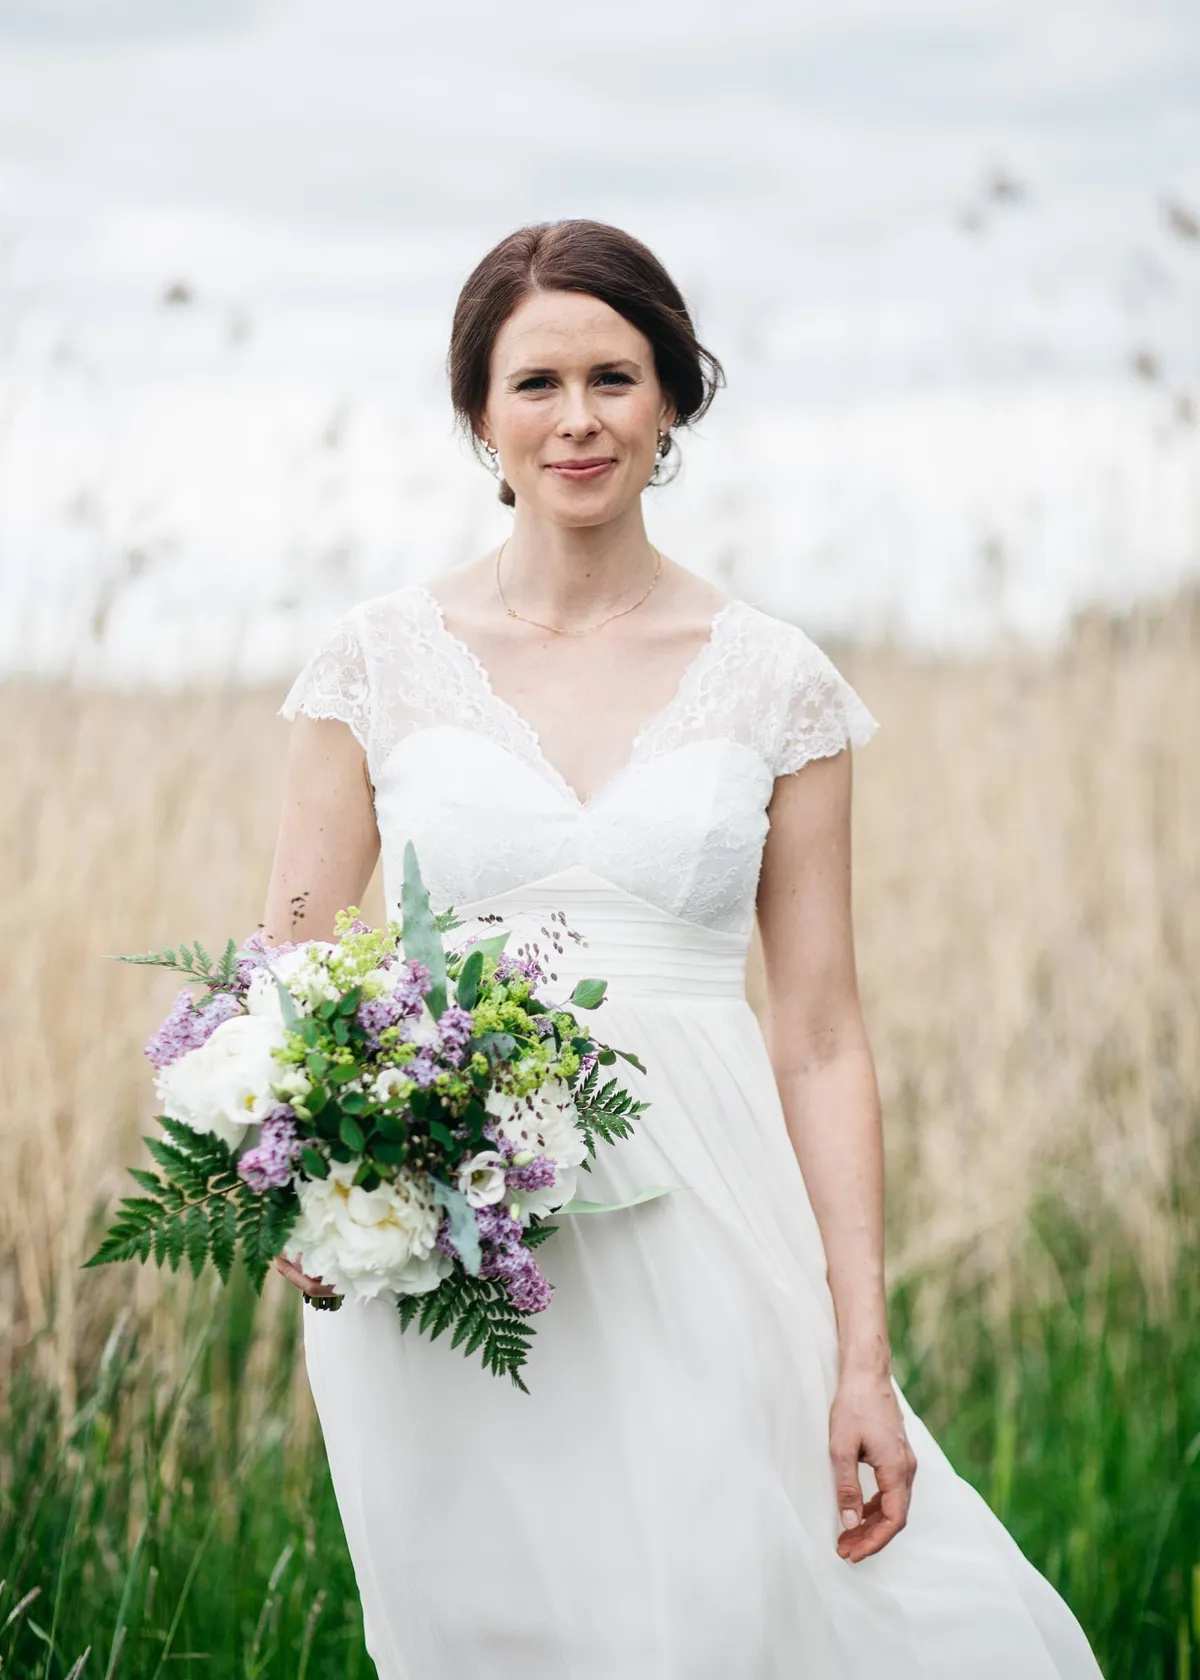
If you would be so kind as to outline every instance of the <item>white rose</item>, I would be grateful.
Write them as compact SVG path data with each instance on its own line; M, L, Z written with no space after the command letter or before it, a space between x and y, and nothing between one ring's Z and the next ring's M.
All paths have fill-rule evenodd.
M428 1292L452 1270L452 1260L434 1248L440 1214L427 1188L405 1176L369 1191L352 1183L357 1163L333 1163L325 1180L301 1178L297 1186L302 1212L283 1252L310 1276L319 1277L342 1295L393 1302L397 1295Z
M569 1087L563 1079L552 1079L536 1091L519 1097L499 1091L490 1092L484 1105L496 1120L500 1134L520 1150L554 1158L557 1168L554 1184L543 1189L513 1192L512 1200L518 1204L518 1215L524 1222L535 1215L541 1216L564 1206L576 1193L579 1167L588 1154L585 1139L577 1123L577 1110Z
M264 1016L237 1015L219 1024L205 1043L161 1069L155 1081L163 1113L204 1133L213 1132L233 1150L241 1144L248 1126L260 1122L278 1104L273 1087L281 1071L271 1052L284 1041L278 1025Z
M498 1151L490 1150L477 1153L458 1170L458 1189L472 1207L478 1208L495 1204L502 1200L505 1194L505 1159Z

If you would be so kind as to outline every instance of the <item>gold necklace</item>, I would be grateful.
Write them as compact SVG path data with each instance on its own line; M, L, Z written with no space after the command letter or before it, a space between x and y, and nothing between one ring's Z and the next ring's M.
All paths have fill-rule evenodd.
M652 551L656 557L656 565L654 575L646 591L630 606L613 613L596 624L579 629L566 629L529 618L519 613L507 603L500 581L500 568L501 558L509 540L505 538L497 552L495 567L496 587L507 616L535 625L561 635L580 635L589 634L616 618L632 611L646 599L659 580L663 558L660 552L651 544Z

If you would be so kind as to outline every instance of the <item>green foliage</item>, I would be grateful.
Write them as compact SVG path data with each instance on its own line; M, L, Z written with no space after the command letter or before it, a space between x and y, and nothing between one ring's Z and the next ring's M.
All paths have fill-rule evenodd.
M228 1289L186 1288L185 1377L177 1375L162 1338L122 1332L104 1352L78 1355L79 1398L70 1419L59 1411L35 1346L24 1351L0 1426L0 1672L24 1680L64 1680L89 1646L83 1680L112 1680L248 1680L374 1680L363 1645L356 1590L318 1434L304 1428L294 1397L300 1306L280 1316L264 1310L237 1266ZM1056 1289L1018 1288L1010 1314L997 1324L983 1284L915 1278L893 1293L891 1318L898 1379L954 1465L992 1504L1034 1564L1063 1592L1091 1639L1106 1680L1195 1680L1200 1670L1200 1611L1194 1601L1200 1530L1200 1363L1194 1356L1200 1318L1200 1217L1152 1302L1136 1259L1102 1220L1076 1227L1061 1208L1042 1215L1031 1249L1053 1257ZM250 1349L266 1338L274 1388L248 1405L245 1371ZM926 1324L928 1286L943 1300L931 1333Z
M239 1252L254 1289L260 1289L271 1262L284 1245L298 1215L298 1201L290 1189L255 1192L238 1176L234 1155L220 1139L163 1116L164 1137L144 1140L162 1174L134 1168L131 1175L145 1195L124 1198L101 1244L84 1264L88 1267L134 1259L177 1270L184 1261L197 1278L209 1261L226 1282Z
M457 1002L463 1009L473 1010L478 1000L484 959L484 953L476 946L465 958L457 978L456 987Z
M183 974L189 979L205 983L215 988L228 988L237 973L238 949L232 937L227 942L220 957L215 963L201 943L197 940L192 947L182 942L177 951L171 946L157 952L135 955L109 954L111 960L134 964L158 966Z
M496 1375L507 1375L522 1392L530 1392L519 1374L527 1359L534 1332L527 1315L518 1312L509 1301L502 1283L497 1279L472 1276L457 1269L435 1289L424 1295L400 1297L397 1309L403 1330L415 1324L419 1332L435 1339L447 1330L452 1330L451 1348L462 1346L467 1357L478 1351L484 1367Z
M228 1289L189 1286L177 1295L183 1358L178 1365L164 1352L163 1339L128 1323L78 1366L78 1404L66 1414L40 1373L46 1366L35 1347L19 1368L0 1425L0 1675L22 1680L375 1680L364 1646L357 1592L320 1440L292 1379L302 1318L298 1299L285 1314L264 1310L238 1267ZM246 1374L252 1350L265 1340L270 1344L266 1389Z
M579 1008L592 1009L598 1007L603 1000L607 990L607 981L595 979L581 979L574 988L570 997L570 1002Z
M445 955L440 932L430 906L429 896L422 879L414 846L411 840L406 843L401 898L404 954L407 959L419 961L427 967L431 978L431 986L426 1001L433 1015L439 1017L447 1005L447 979Z
M612 1144L632 1134L632 1120L650 1105L645 1101L636 1099L612 1077L601 1086L599 1079L598 1064L592 1067L575 1092L575 1100L589 1155L595 1157L597 1141ZM584 1168L590 1171L590 1161L584 1161Z

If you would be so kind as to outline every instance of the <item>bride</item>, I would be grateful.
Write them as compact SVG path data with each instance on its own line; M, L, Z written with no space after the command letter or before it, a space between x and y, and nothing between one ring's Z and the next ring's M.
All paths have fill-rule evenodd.
M1073 1615L927 1433L892 1379L885 1313L879 1098L856 986L850 891L851 754L877 727L864 703L805 632L715 588L649 543L641 494L675 458L677 432L705 411L721 378L675 285L649 250L616 227L575 219L519 229L483 257L459 296L448 359L456 414L499 478L513 532L494 554L358 604L331 624L283 703L293 725L281 822L264 919L270 941L330 937L335 910L359 902L380 853L389 915L397 916L404 844L414 841L435 908L540 949L564 998L581 974L608 978L601 1031L645 1062L630 1087L650 1104L635 1136L597 1162L586 1194L618 1201L653 1183L672 1193L606 1216L566 1216L543 1261L554 1292L519 1391L409 1330L379 1301L304 1314L307 1366L364 1611L366 1642L382 1680L1033 1680L1094 1680L1100 1672ZM745 959L757 916L769 998L765 1035L745 998ZM308 1296L330 1293L299 1259L278 1266Z

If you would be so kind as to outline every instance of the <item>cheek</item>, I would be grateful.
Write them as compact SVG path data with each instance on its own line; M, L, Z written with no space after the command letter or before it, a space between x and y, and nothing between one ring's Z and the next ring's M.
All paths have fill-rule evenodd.
M550 405L529 404L511 408L504 413L497 429L497 440L501 448L519 454L539 447L553 426L553 417Z
M619 404L615 404L610 423L615 434L630 442L647 438L652 440L656 438L659 407L660 400L656 393L643 387L633 390Z

